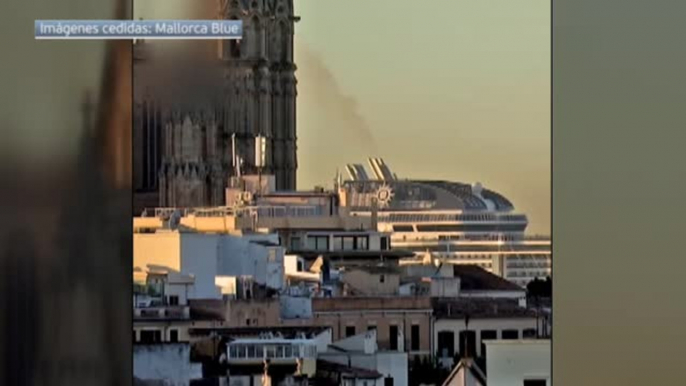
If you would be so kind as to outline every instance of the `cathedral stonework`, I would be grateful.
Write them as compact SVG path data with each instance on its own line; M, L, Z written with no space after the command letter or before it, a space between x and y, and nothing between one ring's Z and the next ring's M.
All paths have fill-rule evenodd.
M293 15L293 0L221 0L219 6L219 18L243 21L243 38L239 40L220 40L212 43L214 71L205 71L199 67L190 68L190 78L212 77L207 86L200 87L200 97L183 95L187 92L172 79L153 86L149 78L153 77L156 69L143 70L145 66L155 68L146 52L147 43L137 42L135 49L134 82L135 93L134 138L134 181L136 200L134 211L139 212L146 206L191 207L224 205L224 190L234 172L233 161L234 153L243 160L241 168L243 173L255 173L255 137L260 136L266 138L265 165L260 172L275 175L277 190L294 190L296 186L297 153L296 140L296 68L293 58L294 23L299 19Z

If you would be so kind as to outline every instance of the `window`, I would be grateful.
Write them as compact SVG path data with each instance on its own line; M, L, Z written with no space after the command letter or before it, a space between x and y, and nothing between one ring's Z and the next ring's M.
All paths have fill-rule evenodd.
M241 41L239 40L231 40L229 41L230 49L230 57L235 59L240 58L241 54L240 51Z
M179 297L176 295L172 295L168 296L168 302L170 306L178 306L179 304Z
M522 333L522 337L525 338L535 338L536 336L536 330L534 329L524 329Z
M355 326L346 326L345 331L345 333L346 337L350 337L355 335Z
M415 324L411 326L411 349L412 351L416 351L420 350L420 326Z
M308 236L308 248L312 250L321 251L329 251L329 236Z
M398 326L396 325L391 325L389 331L390 350L398 350Z
M531 379L527 380L524 380L523 385L524 386L547 386L547 384L546 380L536 379L537 380Z
M471 357L476 357L476 332L472 330L466 330L464 331L460 331L459 336L459 351L462 356Z
M334 239L334 250L343 250L343 237L339 236L335 236Z
M481 333L481 353L480 351L481 356L485 356L486 354L486 346L484 342L488 340L497 340L497 331L495 330L482 330Z
M178 330L174 329L172 329L171 331L170 329L170 333L169 340L171 342L178 342Z
M519 339L519 331L517 330L503 330L502 333L502 339L507 340L514 340Z
M357 241L356 249L359 250L368 250L369 248L369 238L366 236L359 236L361 237L357 237L356 241Z
M355 248L355 238L353 237L343 237L343 250L354 250Z
M387 377L385 378L384 379L384 386L392 386L394 385L394 381L392 377Z
M303 272L304 270L304 262L301 260L297 260L297 271L299 272Z
M367 328L368 331L373 331L377 330L377 326L375 325L369 325Z
M161 336L162 336L160 330L142 330L140 333L140 337L141 337L140 341L143 343L159 343L162 341Z
M388 250L390 249L390 245L388 237L381 237L380 240L380 249L383 250ZM403 236L403 239L405 239L405 236Z
M445 357L450 358L454 356L454 333L451 331L440 331L438 334L438 355L441 357Z
M498 231L519 232L524 231L525 225L521 224L504 224L500 225L482 224L425 224L423 225L417 225L417 231L420 232L494 232Z
M300 250L301 246L301 241L300 237L291 237L290 242L290 249L295 251Z
M385 281L385 275L381 274L379 277L379 279L380 283L384 283Z

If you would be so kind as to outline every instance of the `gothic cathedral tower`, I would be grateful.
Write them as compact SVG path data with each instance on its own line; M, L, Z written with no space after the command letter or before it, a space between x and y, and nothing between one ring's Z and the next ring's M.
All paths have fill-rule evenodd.
M221 40L216 42L214 59L216 72L212 71L212 87L202 87L202 97L181 102L183 91L171 91L169 81L161 90L146 83L146 74L155 73L134 68L135 107L134 132L134 179L135 193L134 214L138 215L144 206L193 207L224 205L224 189L234 172L232 137L235 141L236 155L243 159L242 173L256 173L254 149L256 136L265 136L267 143L266 163L261 172L275 175L277 190L294 190L296 186L297 153L296 140L296 68L293 55L294 23L299 19L294 16L293 0L219 0L219 18L243 21L243 38L239 40ZM142 67L152 61L146 59L146 44L137 44L135 66ZM196 68L194 76L200 76L201 71Z
M294 190L296 186L297 159L296 154L296 85L294 55L294 23L298 19L294 16L292 0L222 0L220 10L222 19L243 20L243 40L221 40L219 54L226 67L225 75L226 93L225 105L227 109L224 124L239 140L241 154L251 166L254 159L254 139L257 134L267 137L267 173L274 173L278 190Z

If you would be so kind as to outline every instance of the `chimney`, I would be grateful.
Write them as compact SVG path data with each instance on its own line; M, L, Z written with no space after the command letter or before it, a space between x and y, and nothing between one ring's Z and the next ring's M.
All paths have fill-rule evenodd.
M371 229L373 230L377 230L378 228L378 209L377 200L374 196L374 198L372 198L371 219Z

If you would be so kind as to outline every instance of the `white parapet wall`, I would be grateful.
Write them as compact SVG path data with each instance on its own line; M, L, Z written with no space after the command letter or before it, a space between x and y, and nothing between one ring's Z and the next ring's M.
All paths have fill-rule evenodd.
M190 363L190 345L187 343L176 343L172 344L166 343L164 344L138 345L134 345L133 354L133 359L134 377L141 380L154 381L163 381L165 385L172 386L185 386L189 385L191 380L202 378L202 365L198 363Z
M488 386L499 386L522 385L525 380L534 380L545 381L547 386L551 386L551 347L550 340L508 340L486 341L487 358Z

